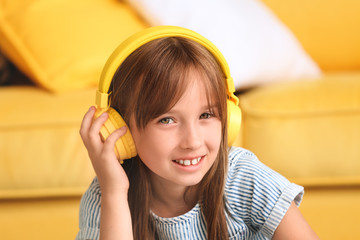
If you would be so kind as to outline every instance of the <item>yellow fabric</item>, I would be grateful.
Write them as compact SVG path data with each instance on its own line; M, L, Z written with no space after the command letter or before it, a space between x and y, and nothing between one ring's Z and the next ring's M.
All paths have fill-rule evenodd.
M300 206L300 210L310 225L321 239L328 240L351 240L360 239L360 230L359 226L360 220L360 209L359 205L360 199L360 187L340 187L309 188L305 188L305 194L302 202Z
M360 1L356 0L297 0L262 0L266 5L272 9L275 13L292 31L300 41L304 48L319 65L324 70L355 70L360 68L360 33L359 29L360 17Z
M95 89L84 90L60 95L54 95L35 87L9 87L0 89L0 110L1 114L0 131L0 198L54 196L81 195L88 186L93 177L94 173L85 148L82 143L79 133L80 124L84 114L93 103Z
M360 74L341 73L331 74L318 81L302 81L291 83L285 83L256 89L240 96L240 103L243 113L242 138L242 146L251 150L266 164L298 183L306 185L360 184L360 96Z
M0 49L23 71L33 80L45 88L54 92L61 92L89 87L97 85L104 63L118 43L130 35L145 27L145 25L128 6L116 0L14 0L10 1L0 0Z
M60 240L75 239L78 229L78 216L80 200L80 197L74 197L70 198L48 198L29 200L0 200L0 213L1 239L12 240L50 240Z

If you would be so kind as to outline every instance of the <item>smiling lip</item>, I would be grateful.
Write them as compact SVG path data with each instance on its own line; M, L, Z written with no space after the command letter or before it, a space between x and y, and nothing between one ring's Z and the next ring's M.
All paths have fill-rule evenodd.
M202 157L198 157L194 158L190 158L184 159L175 160L173 161L180 165L183 166L192 166L196 165L201 161Z

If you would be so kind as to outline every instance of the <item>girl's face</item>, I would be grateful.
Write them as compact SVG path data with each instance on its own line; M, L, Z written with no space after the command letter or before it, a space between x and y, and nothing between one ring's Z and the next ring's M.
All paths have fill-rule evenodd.
M137 151L144 164L151 170L152 181L158 181L162 183L173 184L169 186L192 186L198 184L211 167L216 159L219 150L221 139L221 122L218 111L214 105L210 110L206 93L203 82L195 71L191 71L189 75L189 84L183 95L173 108L159 117L154 119L147 124L144 129L137 128L133 117L130 121L130 127Z

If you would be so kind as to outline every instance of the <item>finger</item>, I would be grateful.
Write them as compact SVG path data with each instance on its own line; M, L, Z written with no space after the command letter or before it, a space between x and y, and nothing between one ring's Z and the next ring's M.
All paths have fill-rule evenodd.
M107 112L103 112L99 117L94 120L89 130L89 137L94 143L95 144L99 144L101 143L100 130L101 128L104 124L108 118L108 114Z
M127 130L128 129L124 126L116 130L112 133L109 136L106 140L104 144L104 151L106 152L113 151L115 146L115 143L123 136L124 136Z
M96 110L97 109L93 106L91 106L84 116L82 121L81 123L80 130L80 134L82 138L84 137L89 130L92 123L92 121L94 114Z

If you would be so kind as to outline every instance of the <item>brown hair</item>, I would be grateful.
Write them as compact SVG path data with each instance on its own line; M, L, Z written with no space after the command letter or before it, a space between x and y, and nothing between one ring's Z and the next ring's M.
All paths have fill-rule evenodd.
M200 44L188 39L177 37L171 37L154 40L142 46L135 51L122 63L114 77L110 87L111 95L111 106L117 110L129 125L130 116L134 116L137 127L142 129L153 119L170 110L180 98L188 85L187 74L193 70L198 71L206 89L209 104L216 104L222 124L222 137L217 159L202 180L196 187L200 195L199 201L206 221L208 239L228 239L225 216L224 187L228 161L227 154L227 120L226 93L224 75L217 61L207 49ZM149 170L138 157L125 161L123 166L129 178L130 184L128 195L134 234L134 239L155 239L156 233L150 212L151 187L150 183Z

